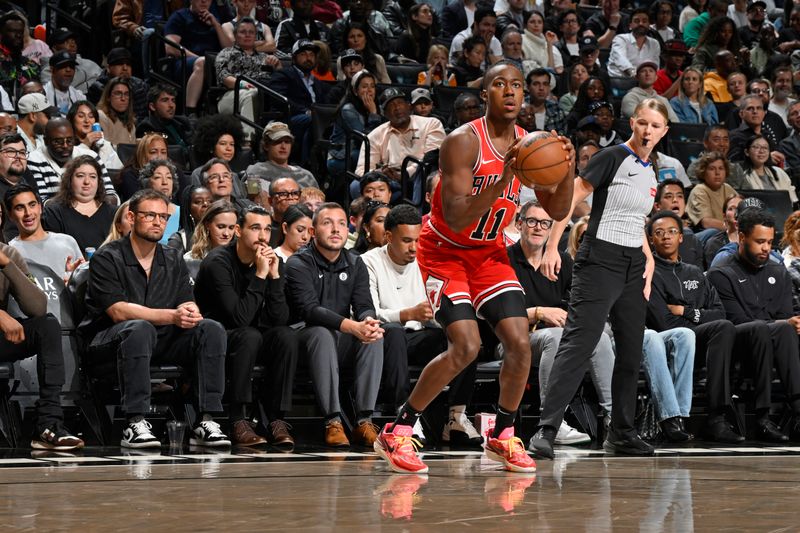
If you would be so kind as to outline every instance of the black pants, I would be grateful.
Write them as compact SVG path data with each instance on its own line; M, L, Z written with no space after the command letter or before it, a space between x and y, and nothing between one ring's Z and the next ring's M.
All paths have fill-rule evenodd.
M90 345L90 354L96 360L116 357L118 375L122 398L122 409L129 416L149 413L151 392L150 377L150 363L172 363L193 369L194 386L197 396L197 405L200 412L215 413L222 412L222 399L225 381L224 365L226 345L225 329L216 321L204 319L193 329L182 329L175 326L162 326L158 328L146 320L131 320L121 322L96 334Z
M616 354L612 379L612 402L611 425L615 435L631 437L637 435L634 424L638 378L641 361L646 309L646 302L643 295L645 258L641 249L620 246L586 236L574 260L573 282L566 324L551 373L547 393L544 399L540 424L559 428L565 409L573 397L588 367L590 357L600 339L607 316L610 321L614 335Z
M382 385L392 393L395 406L399 407L407 400L410 393L409 373L408 368L409 364L424 365L447 349L446 335L443 330L438 328L426 328L417 331L407 330L398 323L383 324L384 331L384 356ZM450 385L448 401L449 405L469 405L472 396L477 366L477 359L455 377Z
M44 316L35 318L15 318L23 327L25 338L21 344L13 344L0 335L0 362L13 362L37 355L37 373L39 384L39 398L36 403L37 421L37 432L52 427L55 423L63 421L63 414L60 399L60 394L65 380L64 363L61 340L61 328L59 322L53 315L48 313Z
M229 392L229 400L234 403L245 404L252 403L252 379L254 366L258 361L265 366L265 374L262 379L261 395L264 406L270 419L281 418L285 412L291 411L293 386L298 356L298 338L295 330L287 326L268 328L262 332L252 327L239 328L228 331L228 349L226 361L226 371L230 385Z
M700 356L705 353L705 363L707 371L707 378L706 387L709 409L712 413L731 405L730 370L733 350L737 340L737 327L732 322L722 319L698 325L693 328L696 338L696 351L695 364L703 360ZM745 343L745 338L740 340Z

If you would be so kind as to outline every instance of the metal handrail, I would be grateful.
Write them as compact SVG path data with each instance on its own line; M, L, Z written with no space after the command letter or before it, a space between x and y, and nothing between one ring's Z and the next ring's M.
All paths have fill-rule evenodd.
M59 24L51 24L51 11L63 17L71 23L77 26L82 30L91 34L92 30L92 26L75 17L55 4L48 2L45 7L46 33L46 37L48 42L52 36L52 33L60 27ZM95 5L93 11L96 11L96 5Z
M345 209L349 215L350 193L350 183L353 179L358 180L362 177L355 173L355 169L350 170L351 160L351 155L352 141L353 137L359 138L362 143L361 149L364 154L364 169L370 169L370 142L368 136L362 132L354 130L348 130L345 135Z
M149 77L158 81L172 86L176 88L180 94L180 114L185 115L186 111L185 94L185 89L187 62L187 49L180 44L166 37L158 32L154 32L148 41L150 48L148 52L151 62ZM180 78L181 82L179 83L169 78L154 70L152 66L155 62L153 61L154 55L152 52L154 47L158 45L158 41L163 43L178 50L180 54Z
M269 87L262 82L256 80L251 77L244 74L238 74L235 81L234 89L233 116L257 130L261 130L262 126L241 114L239 108L239 89L242 81L249 83L263 92L268 96L270 100L276 101L280 103L285 115L285 123L289 125L290 119L290 106L289 99Z

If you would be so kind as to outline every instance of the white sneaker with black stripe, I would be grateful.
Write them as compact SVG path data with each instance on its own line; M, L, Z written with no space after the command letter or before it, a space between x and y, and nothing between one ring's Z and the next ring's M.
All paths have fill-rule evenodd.
M161 442L151 433L152 425L143 418L138 419L140 420L131 421L123 431L123 436L120 445L126 448L161 448Z
M194 428L192 436L190 439L190 444L196 446L219 447L230 446L232 441L222 432L219 424L212 420L205 420L200 422L198 426Z
M449 420L443 429L442 440L443 444L455 446L480 447L483 443L483 439L464 412L451 411Z

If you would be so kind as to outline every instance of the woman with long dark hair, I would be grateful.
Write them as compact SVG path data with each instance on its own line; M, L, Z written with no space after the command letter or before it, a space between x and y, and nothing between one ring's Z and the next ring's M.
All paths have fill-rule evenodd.
M798 200L795 189L788 174L781 168L775 165L770 156L769 142L763 135L754 135L746 141L744 149L744 158L742 162L742 167L744 172L743 183L743 189L749 189L784 190L788 192L792 203L796 204Z
M385 233L384 226L384 221L390 209L389 205L383 202L375 201L367 201L367 206L360 225L358 229L358 237L352 250L360 255L374 248L383 246Z
M180 203L179 230L169 237L167 245L180 251L181 255L192 248L194 231L197 225L213 201L212 195L209 189L201 185L188 187L183 191Z
M409 26L400 36L395 50L397 54L420 63L426 63L429 49L433 38L432 31L432 27L434 19L432 6L427 3L419 3L411 6L409 17Z
M482 37L473 36L464 40L463 45L462 54L457 63L452 68L451 80L454 79L457 86L465 86L475 88L480 87L482 82L484 73L483 66L487 51L486 44Z
M66 115L67 120L72 124L75 137L79 143L98 154L105 167L109 170L117 170L123 167L122 163L111 143L105 140L103 131L93 131L92 126L99 121L99 115L95 106L87 100L79 100L72 104Z
M580 119L590 114L590 104L610 99L610 90L600 77L591 76L587 79L585 79L579 88L575 102L566 120L567 124L567 130L571 132L575 129Z
M134 144L136 137L136 118L133 106L133 93L129 79L116 77L110 80L105 86L97 106L98 118L106 141L111 143L115 147L120 144Z
M717 17L710 20L699 37L692 65L702 72L715 69L715 55L722 50L729 50L735 57L738 65L742 67L748 64L742 52L742 46L734 21L727 17Z
M352 49L361 55L365 69L373 73L379 83L390 84L391 80L388 73L385 62L382 56L376 54L374 45L372 44L370 34L366 25L359 22L351 22L344 33L344 41L340 47L341 50L348 49ZM345 79L341 66L341 60L337 58L337 79L341 81Z
M579 90L581 86L589 77L589 73L585 66L580 62L576 62L567 69L565 79L568 90L559 98L559 106L566 115L570 113L577 100Z

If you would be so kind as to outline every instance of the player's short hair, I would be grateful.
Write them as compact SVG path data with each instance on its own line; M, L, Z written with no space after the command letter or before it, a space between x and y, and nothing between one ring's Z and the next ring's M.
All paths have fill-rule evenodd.
M483 77L481 87L482 90L486 90L487 87L492 78L490 74L493 70L506 67L512 67L520 72L520 76L522 79L522 73L518 66L506 60L501 60L488 68Z
M674 212L670 210L663 210L658 212L651 217L650 221L646 227L648 236L652 236L653 228L654 224L658 221L665 218L670 218L674 220L678 226L679 230L682 230L683 224L679 216Z
M401 204L391 209L384 220L384 231L391 231L399 225L420 225L422 222L421 216L417 208L407 204Z

